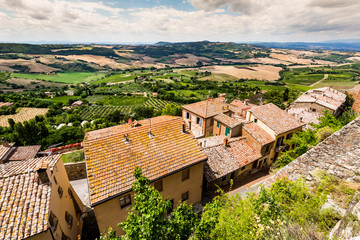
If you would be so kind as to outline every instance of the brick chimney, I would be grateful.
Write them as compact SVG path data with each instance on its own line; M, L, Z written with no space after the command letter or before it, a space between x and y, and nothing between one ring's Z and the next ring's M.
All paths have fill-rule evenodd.
M35 169L37 172L39 176L40 183L43 184L48 184L50 182L49 179L48 175L46 169L47 171L48 166L48 162L44 161L40 161L36 166Z

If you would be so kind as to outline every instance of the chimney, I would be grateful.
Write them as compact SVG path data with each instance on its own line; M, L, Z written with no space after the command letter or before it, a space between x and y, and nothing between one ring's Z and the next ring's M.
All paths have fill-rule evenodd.
M154 136L151 131L151 128L148 133L149 138L152 139L154 138Z
M128 134L124 134L123 137L124 135L124 140L123 138L124 143L129 143L130 141L128 137Z
M37 172L39 176L40 183L43 184L48 184L50 182L49 179L48 175L46 171L48 167L48 162L44 161L40 161L36 166L35 169Z
M4 136L1 140L2 145L5 147L10 147L9 143L8 142L6 138L5 140Z
M224 139L224 146L227 147L229 146L229 140L226 136Z
M186 133L186 130L185 123L182 123L182 133Z

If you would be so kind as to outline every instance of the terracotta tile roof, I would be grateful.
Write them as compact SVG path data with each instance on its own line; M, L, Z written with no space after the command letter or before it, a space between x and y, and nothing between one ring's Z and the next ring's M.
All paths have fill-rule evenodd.
M268 104L252 108L252 109L248 111L251 112L254 116L260 120L265 124L277 134L279 134L284 133L289 131L303 126L304 124L300 123L297 119L292 116L285 111L280 109L280 108L275 105L271 103Z
M205 163L204 168L204 175L208 182L210 182L220 178L252 162L253 162L262 157L262 155L252 147L250 145L245 137L230 138L228 147L224 147L224 136L216 136L214 137L206 138L206 144L204 148L204 151L208 157L208 159ZM198 141L203 143L205 139L203 139Z
M88 141L91 140L105 137L122 132L126 130L133 129L131 128L133 127L128 124L121 124L123 125L119 125L102 129L89 132L85 134L84 141ZM147 126L151 124L155 124L161 122L177 118L178 117L170 116L161 116L157 117L154 117L154 118L137 121L136 122L137 127L142 126Z
M218 115L214 117L215 120L222 123L227 126L231 128L233 128L246 122L247 122L246 120L238 118L234 118L230 117L227 115L221 113L221 114Z
M35 166L40 165L47 161L49 167L51 167L60 159L60 155L57 155L21 161L16 161L3 164L0 164L0 239L23 239L40 233L48 229L48 219L50 203L51 187L49 184L41 184L38 180L38 174L35 170Z
M195 139L190 133L181 133L183 120L179 117L169 119L151 125L151 131L154 137L152 138L148 136L150 125L144 125L139 127L128 129L106 137L84 142L88 178L91 204L93 205L129 190L134 180L133 173L136 166L141 167L144 175L152 180L165 176L186 167L208 159ZM124 134L128 135L129 142L124 141Z
M336 110L345 102L346 98L346 94L344 94L336 90L329 87L323 87L325 88L313 89L308 91L295 100L294 103L300 103L304 102L311 103L318 103L318 104L328 108L335 111Z
M14 143L10 143L9 146L10 147L6 147L0 144L0 160L3 160L6 156L11 151L13 146L14 146Z
M14 151L8 159L8 160L12 161L13 160L25 160L35 158L41 147L41 145L33 145L35 146L30 146L16 147Z
M307 128L311 127L309 124L310 123L319 124L320 121L317 119L322 116L322 114L318 112L314 112L312 111L308 108L292 108L292 107L287 110L288 113L296 118L301 122L308 125L305 126L305 128Z
M211 99L209 100L208 100L187 105L183 105L182 108L198 115L204 118L209 118L224 112L229 112L229 104L219 101L215 99Z
M243 129L251 135L257 141L262 145L265 145L275 141L275 139L264 130L255 123L253 122L251 122L247 124L244 124Z
M26 173L34 169L35 169L36 165L40 162L46 161L49 162L49 167L51 167L60 159L61 155L59 154L55 155L43 157L32 159L21 161L12 161L2 164L0 164L0 178Z
M0 239L22 239L42 232L46 230L48 225L48 217L50 201L51 187L48 185L41 184L37 181L38 175L35 171L30 173L15 175L10 177L0 178Z
M251 109L251 106L247 105L240 100L235 100L231 102L230 105L236 106L243 110L250 109Z

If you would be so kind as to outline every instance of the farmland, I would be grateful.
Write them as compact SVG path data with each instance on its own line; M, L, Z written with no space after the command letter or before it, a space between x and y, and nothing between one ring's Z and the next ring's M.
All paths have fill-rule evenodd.
M35 118L35 116L40 115L44 115L47 113L48 109L46 108L29 108L23 107L25 108L21 108L20 111L15 114L11 115L6 115L0 116L0 126L5 127L9 126L8 121L9 118L12 118L15 122L21 122L29 120Z
M155 111L159 111L163 109L167 103L171 102L153 98L148 98L148 99L141 97L125 97L117 99L116 104L122 103L123 105L102 105L90 106L81 110L79 114L83 119L87 120L91 120L102 117L105 117L117 110L121 113L125 115L131 114L134 107L141 106L153 107ZM134 98L138 100L131 101ZM106 102L109 103L114 103L112 102Z
M66 73L48 74L39 74L17 73L12 73L11 76L17 78L25 79L42 80L53 82L69 84L74 84L93 81L101 78L105 76L105 73L99 73L79 72L64 72Z

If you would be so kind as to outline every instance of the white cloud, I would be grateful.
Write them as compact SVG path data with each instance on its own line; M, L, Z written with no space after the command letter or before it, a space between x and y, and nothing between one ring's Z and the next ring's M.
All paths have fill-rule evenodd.
M168 7L122 9L113 5L107 5L102 2L92 2L68 0L0 0L0 41L35 41L42 40L53 41L114 42L151 42L163 40L168 41L190 41L201 40L224 41L309 41L342 38L360 38L360 27L357 23L360 19L360 2L356 0L300 0L296 1L276 0L188 0L198 9L191 11L183 11Z

